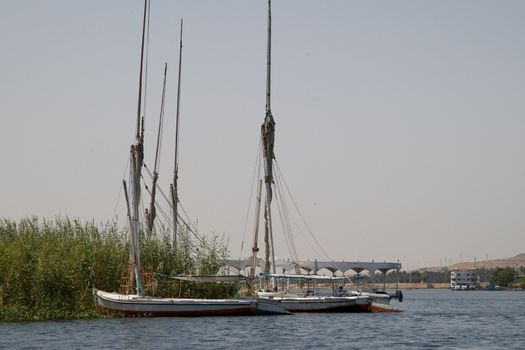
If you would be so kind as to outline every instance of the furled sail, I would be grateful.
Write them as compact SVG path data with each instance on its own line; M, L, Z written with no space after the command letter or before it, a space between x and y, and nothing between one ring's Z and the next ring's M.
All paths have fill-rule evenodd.
M271 108L271 1L268 1L268 20L267 43L267 68L266 91L266 113L264 121L261 127L261 132L264 163L264 179L266 190L266 196L264 216L265 220L265 262L264 272L270 273L270 251L271 253L271 259L273 266L273 271L275 274L275 255L273 238L271 210L273 175L274 146L275 134L275 122L272 115Z
M267 185L267 191L268 201L271 202L273 196L271 186L273 182L273 168L274 150L275 128L275 123L274 119L270 110L267 110L264 122L261 126L261 134L262 138L263 152L265 167L265 182Z
M216 282L235 282L244 281L248 278L246 276L238 275L179 275L171 276L160 274L156 274L158 277L166 279L171 279L184 281L209 283Z
M267 274L263 273L262 276L269 277L276 279L292 279L308 281L314 281L337 282L346 282L348 278L345 276L339 277L335 277L316 275L307 275L285 274Z

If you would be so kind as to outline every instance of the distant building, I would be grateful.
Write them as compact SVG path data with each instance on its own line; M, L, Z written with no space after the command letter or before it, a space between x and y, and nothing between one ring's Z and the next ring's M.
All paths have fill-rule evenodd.
M453 290L476 290L480 288L480 280L479 271L472 269L455 269L451 272L450 283L450 288Z

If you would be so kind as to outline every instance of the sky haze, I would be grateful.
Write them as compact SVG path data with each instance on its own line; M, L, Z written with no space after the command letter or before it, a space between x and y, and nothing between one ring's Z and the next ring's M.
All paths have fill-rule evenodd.
M524 1L413 1L273 0L272 109L276 124L276 159L307 222L331 258L349 260L399 260L407 267L436 266L466 260L505 257L525 252L525 6ZM60 215L104 222L113 218L135 125L143 1L14 1L0 0L0 144L3 164L0 179L0 217L15 219L33 215L50 218ZM202 232L226 233L233 258L238 258L265 102L266 26L266 1L225 0L221 1L151 1L151 15L146 116L146 164L152 168L161 94L163 65L168 62L167 104L159 182L166 192L172 177L179 27L180 17L185 17L181 112L180 195L183 205ZM300 259L323 258L298 234L296 240ZM276 230L276 256L290 256ZM249 255L253 223L249 220L243 257ZM125 226L122 196L116 208L121 224Z

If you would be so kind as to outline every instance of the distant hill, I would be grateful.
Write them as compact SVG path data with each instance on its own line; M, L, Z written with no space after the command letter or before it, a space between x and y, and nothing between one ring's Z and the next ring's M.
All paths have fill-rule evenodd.
M467 269L482 268L493 269L498 267L502 268L507 267L517 268L515 267L525 266L525 253L521 253L513 257L501 259L498 259L474 262L464 262L455 264L448 266L448 270L457 269Z

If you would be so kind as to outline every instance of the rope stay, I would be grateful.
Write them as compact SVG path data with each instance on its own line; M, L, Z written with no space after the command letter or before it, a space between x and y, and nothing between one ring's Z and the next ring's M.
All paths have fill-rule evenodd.
M196 239L198 239L201 243L205 245L206 241L201 237L199 236L198 231L194 223L190 220L188 215L182 204L179 199L178 203L184 214L186 217L182 217L179 212L177 217L188 229L193 235ZM171 210L173 205L164 192L161 187L157 187L158 191L167 203ZM144 167L151 178L153 175L150 169L144 163ZM173 219L167 220L170 227L173 227ZM157 209L161 208L160 204L156 201L156 205ZM149 190L146 186L146 188L149 193Z
M163 130L164 109L165 105L166 84L167 78L167 63L165 63L164 70L164 75L162 92L158 129L154 165L152 181L152 186L150 194L150 201L149 210L145 210L146 231L148 239L151 237L156 216L156 210L155 201L157 186L159 175L159 167L160 161L159 161L161 150Z
M276 200L278 207L284 234L285 239L286 237L289 252L291 256L295 266L297 267L299 262L299 258L297 252L293 233L292 226L290 222L290 217L285 198L282 188L279 174L276 172L275 180L275 184L277 196ZM298 268L296 268L296 272L299 272Z
M112 218L115 223L118 221L117 212L118 204L119 206L121 196L123 192L123 186L119 186L119 190L115 204L115 205ZM121 178L124 178L125 175L128 171L128 169L130 161L129 157L126 157L124 164L123 170Z
M255 187L256 179L260 179L261 169L261 158L262 148L261 144L262 142L260 139L257 154L253 172L250 192L245 219L243 227L243 234L239 254L239 262L241 258L244 247L245 241L248 222L253 196L253 192Z
M319 247L314 246L310 240L308 236L306 236L301 228L301 226L294 220L294 216L288 215L287 216L288 221L288 225L290 228L290 232L298 231L304 239L304 240L310 247L315 253L319 253L318 248ZM284 192L282 186L282 182L284 182L284 178L281 172L276 172L276 177L277 175L279 180L277 183L279 187L279 190L283 199L283 202L285 202L286 210L288 213L287 205L284 199L285 197ZM290 224L290 219L293 224L294 224L295 230L291 228L292 226L291 222ZM298 263L299 259L297 259Z
M287 191L288 195L292 201L295 209L300 217L303 224L306 228L311 237L318 247L327 260L330 262L334 261L328 254L324 249L320 243L311 229L299 208L299 207L288 186L285 180L281 170L278 164L277 160L275 160L276 167L275 167L279 176L278 176ZM343 276L351 283L353 283L348 275ZM339 269L334 265L329 265L336 270Z
M312 238L324 255L329 261L333 261L330 257L326 252L320 243L317 239L313 232L310 228L305 219L297 204L286 182L278 164L276 159L276 168L278 173L279 173L283 183L287 191L288 195L292 201L296 210L300 217L303 224L306 228Z

